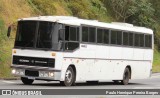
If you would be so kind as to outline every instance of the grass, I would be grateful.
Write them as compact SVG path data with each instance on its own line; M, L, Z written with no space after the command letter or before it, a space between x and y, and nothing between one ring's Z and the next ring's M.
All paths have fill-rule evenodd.
M6 30L4 24L4 22L1 18L0 20L0 47L1 45L0 52L0 76L1 78L12 77L10 73L10 69L9 65L11 64L10 59L11 61L11 53L12 52L8 51L11 47L9 46L11 45L6 37Z
M155 46L154 54L153 67L152 66L153 70L152 68L153 72L160 72L160 51L157 50L159 49Z
M15 22L18 18L27 17L31 16L33 13L33 11L29 5L25 0L13 0L15 1L9 0L0 0L0 47L1 45L0 50L0 78L4 78L13 77L11 74L11 68L10 70L11 60L11 50L13 46L14 40L12 39L8 39L6 36L7 34L6 30L8 26L9 25Z
M152 72L155 73L159 73L160 71L160 66L154 66L153 64Z

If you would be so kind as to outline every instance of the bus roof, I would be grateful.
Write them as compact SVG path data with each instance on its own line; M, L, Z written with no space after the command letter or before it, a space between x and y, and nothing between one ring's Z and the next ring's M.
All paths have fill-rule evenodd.
M30 20L43 21L47 21L61 23L63 24L76 26L85 25L94 26L104 28L114 29L118 30L127 31L136 32L140 32L144 33L153 34L153 31L151 29L144 27L133 26L132 24L125 23L121 23L117 22L109 23L100 22L96 20L92 20L82 19L76 17L68 16L38 16L40 17L36 17L24 18L20 19L17 21L26 20Z

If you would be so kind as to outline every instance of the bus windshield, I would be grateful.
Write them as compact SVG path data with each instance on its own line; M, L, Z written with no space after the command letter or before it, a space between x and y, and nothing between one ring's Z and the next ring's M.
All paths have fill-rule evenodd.
M58 32L59 26L52 22L42 21L20 21L18 22L18 26L17 33L15 43L15 47L28 48L47 49L58 50Z

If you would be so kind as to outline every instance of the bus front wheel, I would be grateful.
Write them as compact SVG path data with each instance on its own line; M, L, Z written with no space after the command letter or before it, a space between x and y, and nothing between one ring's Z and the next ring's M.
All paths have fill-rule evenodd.
M123 76L123 80L121 80L122 85L127 85L129 83L130 73L131 75L129 68L125 68Z
M60 81L60 84L64 86L68 86L75 85L75 74L73 69L70 65L66 71L65 76L65 80L64 81Z
M21 77L21 81L26 85L31 85L34 81L34 80L23 77Z

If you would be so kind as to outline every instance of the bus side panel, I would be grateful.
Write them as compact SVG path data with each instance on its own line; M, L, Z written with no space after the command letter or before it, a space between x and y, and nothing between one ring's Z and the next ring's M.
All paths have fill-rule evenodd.
M132 48L123 47L122 50L122 60L132 61L133 59L133 55L134 49Z
M152 63L148 62L143 62L137 61L135 62L131 62L132 66L131 65L132 69L132 75L131 79L143 79L148 78L150 74L150 69L149 71L150 67L150 64Z
M95 51L96 56L94 57L96 58L95 61L95 65L93 65L92 70L93 75L95 76L94 79L97 80L105 80L111 78L111 76L109 76L113 73L114 65L111 65L109 60L106 59L109 59L110 51L109 53L110 46L97 45Z
M132 79L141 79L148 78L150 75L151 65L153 64L151 64L153 56L153 54L152 50L148 49L149 50L143 49L136 49L135 47L134 52L134 60L135 60L132 65L133 67L132 66L133 69L132 74L133 72L132 77Z
M95 63L93 70L94 70L93 75L94 73L95 79L102 81L100 80L107 80L113 78L113 74L112 76L114 69L114 65L115 67L114 63L109 60L96 60Z
M153 50L149 49L145 49L147 50L144 50L144 60L148 60L153 61Z
M110 53L109 59L113 60L111 59L115 60L113 59L118 59L118 60L122 59L122 47L120 47L110 46L109 54Z
M114 75L114 80L122 80L123 78L123 74L125 69L129 62L130 61L126 61L121 60L117 61L113 61L115 62Z
M144 60L148 61L146 65L148 65L147 68L149 69L146 69L150 72L148 72L149 76L151 76L152 70L153 56L153 50L151 49L146 49L144 52Z
M144 59L144 50L146 49L142 49L134 48L133 56L133 60L138 61L143 61Z

